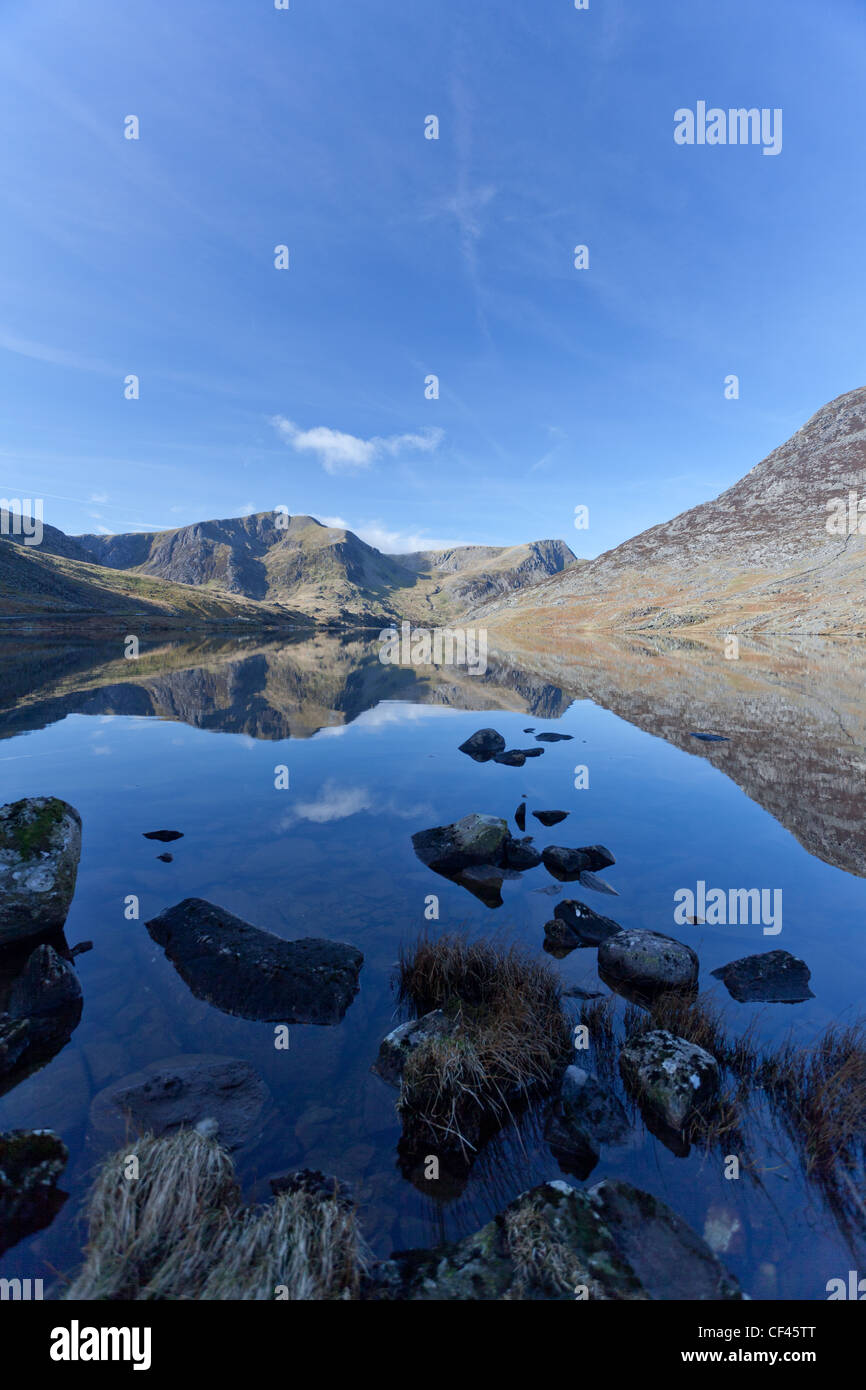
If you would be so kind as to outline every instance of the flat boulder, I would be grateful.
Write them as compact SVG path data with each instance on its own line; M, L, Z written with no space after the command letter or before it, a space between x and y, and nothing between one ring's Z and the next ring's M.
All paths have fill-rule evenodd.
M743 1296L739 1286L706 1243L664 1202L624 1181L609 1179L589 1189L577 1189L562 1181L551 1181L522 1194L479 1231L455 1243L402 1252L376 1266L363 1295L369 1299L408 1301L574 1301L577 1294L591 1301L740 1300Z
M784 950L775 950L738 959L709 973L723 981L732 997L739 1002L779 1002L790 1003L801 1002L815 996L808 984L812 974L805 962Z
M622 1048L619 1060L621 1074L628 1089L642 1107L670 1131L680 1132L697 1112L712 1102L718 1091L720 1079L719 1067L715 1058L704 1049L665 1030L647 1030L632 1037Z
M196 1129L231 1149L239 1148L256 1129L269 1095L268 1088L253 1067L241 1059L204 1054L186 1054L162 1060L108 1085L94 1097L90 1112L91 1129L102 1147L122 1143L130 1125L137 1134L166 1135L183 1127Z
M615 862L614 857L602 846L594 845L574 848L558 846L549 846L544 849L542 855L545 866L554 877L565 882L578 880L583 872L594 872L610 866Z
M78 812L66 802L54 797L33 797L0 806L0 947L32 937L61 930L65 922L73 896L81 850L81 820Z
M510 838L506 819L474 813L462 818L457 822L413 834L412 843L418 858L430 868L447 876L455 874L462 869L478 864L503 865L506 847Z
M574 736L555 732L545 732L536 735L536 741L541 742L555 743L561 741L568 741L572 740Z
M189 898L146 922L147 929L195 995L231 1015L249 1019L325 1025L339 1023L358 991L363 954L351 945L314 937L289 941L255 927L227 911L201 899Z
M650 999L660 993L671 991L690 991L696 986L699 970L698 956L692 948L677 940L657 932L640 929L627 929L608 937L599 947L598 963L599 973L605 983L623 993Z
M546 827L551 827L563 821L570 813L566 811L554 810L548 811L535 811L531 813L540 823Z
M493 760L496 763L509 766L520 767L524 765L526 758L525 753L520 750L509 750L494 755Z
M464 743L459 746L459 750L480 763L488 761L505 750L505 739L495 730L491 728L485 728L471 735Z

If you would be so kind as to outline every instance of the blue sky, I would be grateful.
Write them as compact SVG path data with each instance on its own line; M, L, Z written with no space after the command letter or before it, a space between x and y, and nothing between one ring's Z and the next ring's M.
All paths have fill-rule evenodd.
M281 12L268 0L0 0L0 495L44 497L46 520L70 532L161 528L279 506L342 522L386 550L459 541L501 544L558 536L589 556L714 495L737 479L831 398L864 383L866 12L861 0L594 0L581 12L568 0L299 0ZM758 146L676 146L673 112L697 104L783 109L783 152L766 158ZM574 270L574 245L590 247L589 270ZM589 531L573 529L575 506L589 506ZM140 140L124 139L124 117L139 116ZM274 246L289 246L290 269L274 269ZM123 399L128 374L140 377L140 400ZM424 399L427 374L440 377L440 399ZM438 115L440 139L424 139L425 116ZM739 375L740 400L725 400L724 380Z

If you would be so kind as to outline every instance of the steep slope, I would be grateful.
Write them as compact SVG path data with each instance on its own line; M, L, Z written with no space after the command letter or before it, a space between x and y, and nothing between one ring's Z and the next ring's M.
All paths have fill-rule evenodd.
M275 623L310 626L309 619L299 612L274 605L268 606L243 598L111 569L45 552L42 547L28 547L5 538L0 540L0 620L75 619L80 621L137 618L159 625L214 623Z
M652 528L579 568L573 567L526 593L488 604L483 611L491 624L539 642L577 628L653 629L693 625L714 630L858 634L866 632L863 597L866 592L866 534L834 534L827 529L831 501L847 502L849 491L864 497L863 529L866 533L866 387L843 395L820 410L797 433L719 497Z
M392 594L415 584L412 574L365 543L348 530L324 526L311 517L268 512L241 518L207 521L165 532L109 536L86 535L76 539L98 564L269 602L288 603L318 620L361 618L389 619L396 615Z
M564 542L559 540L542 540L509 547L465 546L437 551L422 551L388 558L400 562L419 577L419 592L429 607L443 619L459 616L488 600L525 590L570 567L582 564Z

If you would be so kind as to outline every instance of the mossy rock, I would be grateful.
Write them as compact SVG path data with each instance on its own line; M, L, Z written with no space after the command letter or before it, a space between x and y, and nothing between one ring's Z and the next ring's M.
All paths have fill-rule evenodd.
M35 797L0 806L0 946L60 930L65 922L74 892L81 849L81 820L77 810L56 797Z

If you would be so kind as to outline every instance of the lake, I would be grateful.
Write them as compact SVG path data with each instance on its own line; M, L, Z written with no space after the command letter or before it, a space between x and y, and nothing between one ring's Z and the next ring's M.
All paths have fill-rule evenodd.
M271 1094L259 1127L235 1154L247 1199L267 1200L270 1178L303 1166L335 1175L355 1192L366 1237L378 1255L468 1234L534 1182L564 1177L534 1115L492 1140L454 1200L437 1201L401 1176L395 1092L369 1070L384 1036L402 1018L395 1001L394 964L423 932L492 936L543 953L544 924L561 898L577 897L624 926L655 929L685 941L700 954L702 987L720 1006L733 1036L749 1028L768 1047L792 1036L805 1045L833 1020L855 1021L866 993L862 799L857 770L863 730L842 669L834 694L807 693L790 653L755 660L748 681L679 654L634 651L574 663L567 678L554 667L494 658L483 679L449 668L412 670L381 664L376 640L322 635L299 641L143 642L140 662L123 661L121 644L7 638L0 689L0 802L46 794L70 801L83 818L83 851L65 941L93 941L93 949L75 958L85 1005L71 1040L47 1065L0 1096L0 1129L51 1127L71 1150L60 1187L71 1195L49 1227L12 1247L0 1261L0 1276L44 1278L47 1296L80 1262L83 1199L104 1146L91 1121L91 1102L102 1089L151 1063L189 1053L241 1058L257 1070ZM586 1184L621 1176L663 1198L712 1244L752 1298L824 1299L827 1281L863 1264L862 1226L844 1233L815 1184L805 1180L786 1136L764 1116L754 1151L759 1176L728 1180L720 1153L696 1145L686 1157L674 1154L634 1115L629 1140L606 1148ZM364 953L359 993L338 1025L289 1027L289 1049L274 1048L274 1025L231 1017L192 994L143 923L186 897L202 897L287 940L311 935L349 942ZM424 866L413 852L412 833L478 812L509 818L523 800L535 846L606 844L617 860L603 875L618 897L555 881L543 865L505 881L497 909ZM797 1004L737 1003L710 971L740 957L780 947L807 961L814 997ZM781 892L781 932L768 934L761 923L678 925L674 894L701 882L712 888L755 887ZM522 767L473 762L458 746L482 726L497 729L509 748L545 748ZM566 987L607 994L591 948L551 961ZM565 822L545 829L531 811L567 810ZM165 846L143 837L162 827L184 836ZM809 732L797 750L788 725L798 717ZM139 921L124 916L129 894L140 900ZM696 740L700 731L720 732L728 743ZM566 741L535 743L543 732L571 735ZM594 1071L592 1046L574 1060ZM438 897L438 920L425 915L431 893Z

